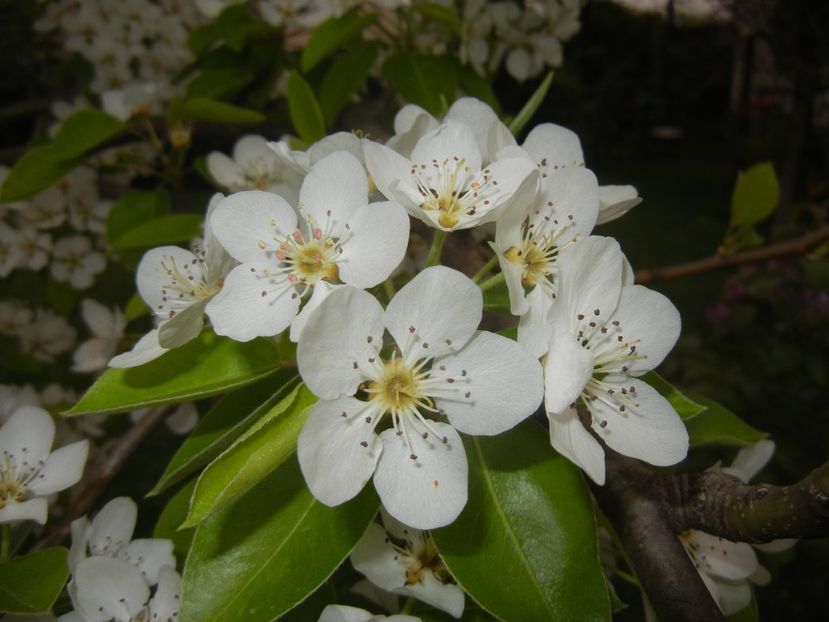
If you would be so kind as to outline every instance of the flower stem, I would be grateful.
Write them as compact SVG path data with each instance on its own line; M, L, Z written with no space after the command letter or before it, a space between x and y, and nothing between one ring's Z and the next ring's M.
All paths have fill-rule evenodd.
M389 277L383 282L384 292L389 302L394 297L395 293L395 289L393 280Z
M435 230L430 249L427 257L426 266L433 266L439 263L443 245L447 235L446 231L435 229Z
M499 272L499 273L488 279L479 285L480 289L484 292L498 285L504 281L504 274Z
M472 278L473 282L478 283L498 264L498 255L493 255L481 268Z
M410 596L406 601L403 606L399 613L401 615L405 615L410 613L415 603L415 598Z
M0 537L0 565L8 561L10 552L10 546L11 528L9 524L2 524L2 534Z

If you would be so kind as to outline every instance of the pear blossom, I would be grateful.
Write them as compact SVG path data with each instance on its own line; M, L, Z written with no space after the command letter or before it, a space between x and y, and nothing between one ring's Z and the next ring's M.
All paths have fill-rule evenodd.
M448 613L457 618L462 615L464 607L464 592L458 585L449 582L449 573L442 561L432 538L428 533L407 527L381 510L383 525L372 522L351 553L352 565L378 587L397 594L413 597Z
M47 521L48 496L71 486L80 480L88 453L88 441L79 441L50 452L55 434L55 425L50 415L42 409L34 406L22 406L16 410L0 429L0 523L31 519L43 525Z
M495 219L510 200L514 192L535 167L533 163L522 157L502 158L485 166L476 134L469 125L449 119L435 129L428 132L417 141L409 159L386 146L371 142L364 144L366 164L378 188L387 198L399 202L412 216L421 220L430 226L445 231L470 228Z
M368 184L364 169L354 156L346 152L336 152L315 163L301 186L299 214L280 196L260 191L246 191L229 196L218 205L211 219L216 236L231 255L241 263L228 276L223 289L206 307L216 333L244 342L258 336L275 335L291 325L290 338L296 341L311 312L342 283L362 288L373 287L387 278L403 259L409 234L409 222L403 209L393 202L368 203ZM303 310L299 311L302 298L311 295Z
M159 322L158 326L141 338L132 349L113 358L108 364L112 367L125 368L141 365L157 358L169 349L177 347L198 336L203 326L205 307L223 286L225 278L232 269L234 262L217 240L210 223L210 216L224 197L218 193L211 199L205 222L203 249L196 249L195 253L179 247L171 246L158 247L147 252L140 262L136 273L137 289L142 298L152 310Z
M118 308L110 309L91 299L84 299L81 304L81 312L84 321L92 333L92 338L82 343L73 354L73 361L72 370L79 373L91 373L106 369L108 363L115 353L121 340L123 339L126 323L123 315Z
M52 237L47 233L43 233L36 229L28 227L24 227L18 231L18 238L17 242L20 248L21 259L20 266L36 271L41 269L49 263L49 255L52 249Z
M19 301L0 301L0 334L12 335L16 335L28 325L32 322L32 311Z
M52 362L55 357L73 348L76 340L76 331L63 317L45 308L38 308L31 323L21 328L19 335L21 346L24 351L30 353L35 359L46 362Z
M259 0L258 7L262 18L273 27L299 27L307 29L311 29L326 19L339 14L338 2L330 0Z
M132 116L153 114L159 112L159 101L161 93L159 86L153 82L147 83L132 83L126 84L121 88L105 90L101 96L102 109L111 115L123 121L128 121Z
M160 568L157 588L152 596L149 586L138 568L124 560L105 556L95 556L82 560L74 569L72 579L68 590L75 610L59 617L60 622L128 622L159 621L172 622L178 618L180 606L181 577L171 566Z
M75 574L78 565L87 558L103 556L126 561L136 567L150 586L158 583L160 570L165 566L174 568L176 562L173 553L173 542L167 539L132 539L137 519L137 504L129 497L118 497L108 502L91 521L85 516L71 522L72 543L68 557L68 563L71 574Z
M354 133L341 131L327 136L312 144L306 151L292 149L289 140L285 138L279 141L272 141L268 143L268 147L287 169L291 170L299 181L296 185L298 189L302 179L311 170L312 166L328 155L338 151L345 151L350 153L364 164L363 147L363 140ZM282 194L283 198L289 199L287 195Z
M21 247L21 241L19 232L11 228L0 222L0 278L6 277L13 271L18 268L23 259Z
M12 385L0 384L0 424L5 423L17 409L23 406L40 406L40 398L36 390L30 385Z
M344 605L327 605L322 612L318 622L421 622L421 618L405 614L396 614L388 616L373 614L363 609Z
M511 428L535 411L542 398L541 365L516 342L496 334L476 330L482 316L483 301L480 289L462 273L437 265L419 273L395 295L385 311L372 295L352 287L337 288L312 314L298 344L297 365L308 388L321 399L313 407L298 439L297 452L301 469L313 495L326 505L335 506L355 496L371 477L387 512L399 521L419 529L431 529L453 522L466 503L468 465L459 432L491 436ZM395 345L390 356L385 355L383 336L387 329ZM378 434L375 430L387 414L392 425Z
M583 469L596 483L603 484L605 476L604 451L596 439L582 426L575 406L579 403L589 414L591 428L609 447L620 453L660 466L675 464L685 457L688 447L688 433L671 404L649 385L635 378L658 365L672 348L680 332L679 313L666 297L639 285L626 284L626 263L617 243L610 238L590 237L569 248L559 259L559 290L549 316L549 342L545 365L545 407L550 424L550 439L554 448Z
M165 418L165 423L170 431L177 435L183 436L189 433L195 427L199 420L198 410L192 402L186 402L177 406L175 410ZM151 408L141 408L134 411L130 412L130 421L137 422L150 413Z
M86 236L77 235L59 239L53 246L53 259L50 270L52 277L58 282L67 282L76 289L86 289L92 286L96 275L103 271L106 267L106 260L103 254L93 250L91 241Z

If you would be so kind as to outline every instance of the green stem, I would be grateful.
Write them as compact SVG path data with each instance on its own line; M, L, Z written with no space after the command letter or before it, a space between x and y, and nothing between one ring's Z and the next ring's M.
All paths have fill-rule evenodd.
M403 608L399 612L400 615L405 615L410 613L415 603L415 597L409 597L404 604Z
M493 255L481 268L472 278L473 282L477 283L481 281L498 263L498 255Z
M498 285L504 281L504 274L499 272L499 273L488 279L479 285L481 290L485 292L486 291Z
M395 289L393 280L389 277L384 281L383 285L384 289L384 294L385 292L387 298L387 302L391 301L395 294Z
M11 528L9 524L2 524L2 536L0 536L0 565L9 560L10 550Z
M435 230L430 249L427 257L426 266L433 266L439 263L444 242L448 232L437 229L436 228Z

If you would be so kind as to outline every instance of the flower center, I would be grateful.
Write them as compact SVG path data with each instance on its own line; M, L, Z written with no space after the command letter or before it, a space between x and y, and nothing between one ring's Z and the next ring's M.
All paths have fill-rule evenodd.
M467 164L465 159L455 156L441 162L434 160L429 164L412 164L411 171L423 200L420 206L426 213L437 212L436 219L441 228L450 229L456 227L465 216L473 217L478 209L489 210L491 205L490 197L497 189L497 182L491 179L489 170L485 170L479 175Z
M201 300L212 296L221 289L221 282L215 288L207 285L203 267L204 259L195 258L191 261L180 266L172 256L164 256L160 263L161 269L166 276L166 280L161 283L162 301L155 310L158 316L166 315L171 318L178 312L187 307L194 301Z
M533 239L525 239L520 246L512 246L503 254L507 260L523 266L521 281L525 287L532 288L543 279L552 279L554 272L553 265L559 249L554 245L540 247Z
M319 281L337 282L339 277L336 257L339 253L339 248L335 240L329 237L324 238L320 229L312 228L311 238L306 240L301 231L297 230L280 245L276 255L277 259L286 265L289 272L288 279L293 282L313 285Z
M0 509L2 509L11 501L21 502L25 500L27 490L26 483L29 478L25 477L26 473L17 474L16 461L8 454L3 456L2 464L0 467Z
M368 383L367 390L372 400L376 400L385 412L397 413L406 412L416 408L425 398L419 387L420 376L400 358L394 358L384 364L384 368L378 379Z

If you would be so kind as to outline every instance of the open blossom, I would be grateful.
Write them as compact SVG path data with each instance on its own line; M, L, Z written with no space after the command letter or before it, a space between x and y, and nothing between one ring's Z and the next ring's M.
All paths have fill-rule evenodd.
M477 330L483 307L481 291L469 278L454 270L437 265L421 272L397 293L385 311L372 295L352 287L338 288L311 316L298 344L297 364L305 383L321 399L313 408L298 439L297 451L301 469L314 496L327 505L337 505L355 496L373 475L375 488L389 514L404 523L423 530L453 522L466 503L468 467L464 448L457 431L480 435L494 435L511 428L533 412L543 396L540 363L514 341L492 333ZM384 355L384 331L389 331L395 346L390 356ZM377 434L376 427L388 415L391 426Z
M56 281L67 282L75 289L86 289L92 286L96 275L103 271L106 267L106 259L103 254L93 250L90 238L79 235L62 238L55 243L53 249L53 259L51 267L51 275Z
M48 506L47 496L70 487L80 480L88 453L88 441L79 441L50 452L55 434L55 425L50 415L42 409L34 406L24 406L17 409L0 429L0 523L24 520L33 520L41 524L46 523Z
M116 356L108 363L112 367L131 367L143 364L160 356L169 349L177 347L198 336L203 327L205 307L222 287L226 276L233 267L234 262L217 240L210 225L210 216L222 198L218 193L212 198L208 208L203 248L197 249L195 253L179 247L167 246L153 249L146 253L139 264L136 275L138 292L154 313L159 325L138 341L131 351Z
M84 299L81 304L81 311L83 319L92 333L92 337L81 344L74 353L72 370L79 373L90 373L105 369L109 361L115 353L124 333L125 325L125 318L119 309L115 308L111 310L99 303L91 299Z
M688 433L671 404L650 386L635 378L657 366L669 352L680 334L679 313L666 297L642 286L625 284L626 263L617 243L609 238L591 237L572 246L560 258L558 295L550 313L550 337L545 367L545 406L550 423L550 438L554 448L582 468L596 483L603 484L605 476L604 452L601 446L581 424L575 405L581 405L589 414L591 428L609 447L620 453L660 466L675 464L685 457L688 447Z
M405 158L387 146L369 142L364 145L366 164L379 190L388 198L399 202L414 217L433 227L446 231L469 228L495 219L513 196L514 192L535 167L527 159L519 157L503 158L485 166L475 132L467 125L450 119L425 134L415 145L410 158Z
M76 331L65 318L45 308L38 308L31 322L21 328L18 334L20 339L21 348L38 360L52 362L55 357L73 348L76 338Z
M227 197L217 207L211 221L215 234L231 255L241 263L228 276L222 290L206 307L216 333L244 342L258 336L272 336L291 326L290 338L296 341L311 312L342 283L362 288L373 287L387 278L403 259L409 234L409 221L403 209L393 202L368 203L368 184L363 166L348 152L337 152L317 161L303 183L300 193L299 214L279 195L258 191L241 192ZM300 303L308 293L310 298L300 313Z
M449 582L450 576L440 557L432 537L426 532L407 527L380 510L384 524L371 523L351 554L351 561L354 568L366 576L372 583L385 590L405 596L411 596L446 612L457 618L462 615L464 608L464 592L458 585Z

